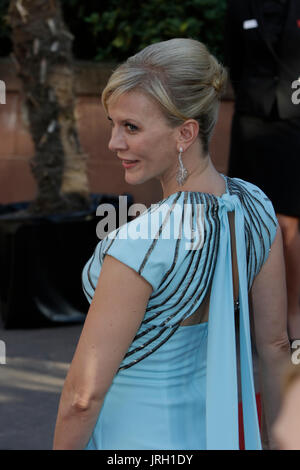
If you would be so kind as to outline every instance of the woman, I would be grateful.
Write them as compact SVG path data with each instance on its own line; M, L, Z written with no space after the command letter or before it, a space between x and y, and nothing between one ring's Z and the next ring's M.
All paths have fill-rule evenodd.
M294 0L229 0L228 4L226 41L227 57L231 80L235 93L235 111L232 123L232 134L228 175L245 179L259 186L272 200L282 232L285 258L288 299L288 331L291 342L300 338L300 193L299 179L300 127L300 106L296 104L293 96L299 76L300 60L299 54L300 38L300 1Z
M286 332L285 284L280 233L271 203L257 187L242 181L226 178L215 170L208 153L209 142L218 113L219 99L226 82L225 70L200 42L188 39L176 39L152 45L130 58L113 73L103 93L102 100L113 128L109 147L123 163L126 182L138 185L152 178L158 178L162 184L163 200L98 243L94 254L83 270L83 286L91 305L63 390L59 408L54 443L54 449L238 449L238 384L235 343L235 314L240 317L241 361L246 448L261 448L253 381L247 289L251 288L257 347L260 354L264 393L269 397L266 403L267 425L272 424L278 407L278 382L281 372L281 364L288 357L289 345Z

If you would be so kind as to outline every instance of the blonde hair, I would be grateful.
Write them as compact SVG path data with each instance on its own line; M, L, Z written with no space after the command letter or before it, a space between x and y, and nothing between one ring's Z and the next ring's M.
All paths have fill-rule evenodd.
M102 103L107 113L108 100L115 99L124 93L132 91L140 91L155 99L159 104L169 123L172 127L176 127L188 119L193 118L199 123L199 133L203 146L204 153L208 153L208 146L213 129L217 119L220 99L226 87L227 73L225 69L209 51L203 43L191 39L179 38L152 44L130 58L116 69L111 76L102 94Z

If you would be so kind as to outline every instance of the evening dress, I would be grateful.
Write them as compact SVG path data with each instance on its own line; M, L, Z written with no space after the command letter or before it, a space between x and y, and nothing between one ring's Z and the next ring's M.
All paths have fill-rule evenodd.
M98 243L92 257L85 266L82 274L83 290L91 303L105 254L110 255L133 269L149 282L153 288L143 320L130 347L119 368L105 397L97 422L87 445L86 450L105 449L166 449L170 450L239 449L238 389L240 380L243 410L245 449L261 449L261 443L254 386L248 296L253 281L267 258L276 232L277 222L272 203L257 186L239 179L223 176L226 183L226 192L221 196L193 191L178 191L149 208L133 220L110 233ZM232 270L231 233L228 213L234 211L235 243L239 282L239 309L235 308ZM191 317L209 294L208 321L182 326L183 321ZM237 367L237 350L241 367ZM240 341L238 349L235 341L238 336ZM240 331L236 335L237 323Z

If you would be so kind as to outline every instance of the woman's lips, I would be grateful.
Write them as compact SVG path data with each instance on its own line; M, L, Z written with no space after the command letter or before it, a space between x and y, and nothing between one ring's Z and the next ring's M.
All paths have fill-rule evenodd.
M122 164L124 168L128 169L133 167L137 165L140 162L137 160L122 160Z

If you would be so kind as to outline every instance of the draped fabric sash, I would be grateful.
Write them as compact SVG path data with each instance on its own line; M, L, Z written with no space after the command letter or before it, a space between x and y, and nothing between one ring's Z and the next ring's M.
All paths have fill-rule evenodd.
M235 211L235 231L237 260L239 280L240 326L240 352L241 384L244 428L245 450L256 450L261 449L261 444L256 404L252 362L248 298L247 268L245 239L244 216L239 198L235 195L224 194L219 200L220 235L219 248L211 291L208 328L207 373L206 408L206 422L207 450L220 450L239 449L238 408L238 386L234 307L232 274L231 241L230 227L228 217L228 212Z

